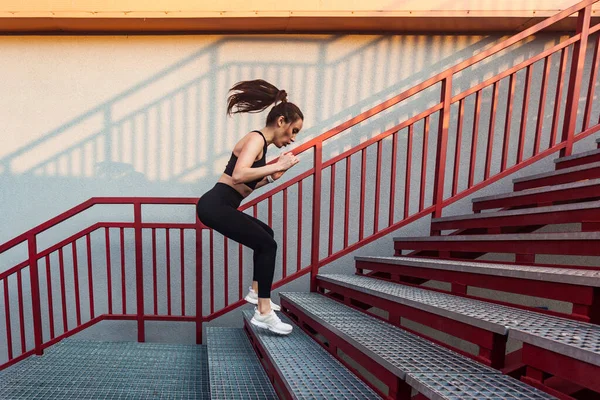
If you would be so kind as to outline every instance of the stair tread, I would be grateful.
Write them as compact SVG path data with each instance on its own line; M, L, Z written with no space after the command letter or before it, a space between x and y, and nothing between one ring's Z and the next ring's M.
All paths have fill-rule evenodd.
M317 278L365 293L446 317L501 334L507 334L511 338L534 344L552 351L558 352L589 363L600 366L600 326L515 308L415 287L357 275L327 274L319 274Z
M432 242L442 241L446 242L477 241L510 241L533 240L558 240L562 241L569 240L600 240L600 232L561 232L559 233L527 233L505 234L464 235L449 235L437 236L415 237L394 237L393 241Z
M211 399L242 399L246 398L259 399L279 399L244 330L239 328L219 327L208 327L206 333Z
M522 398L523 394L542 399L553 397L505 375L498 371L381 320L371 316L314 292L283 292L281 296L308 315L312 319L321 324L400 378L406 380L408 384L431 399L486 398L485 393L502 393L504 399Z
M518 183L530 181L545 178L556 176L564 175L570 173L579 171L583 171L600 167L600 162L595 162L593 163L571 167L537 174L513 179L513 183Z
M591 201L589 202L583 202L550 206L530 208L524 209L510 210L473 214L469 214L436 218L432 219L431 223L465 220L491 218L498 218L506 216L527 215L538 214L552 212L560 212L577 210L592 209L600 207L600 201Z
M386 257L382 256L372 256L368 257L360 256L356 256L355 260L426 268L447 270L496 276L522 278L524 279L573 284L584 286L600 287L600 271L596 270L588 270L565 268L560 268L506 264L501 264L481 262L461 261L434 259L427 259L399 256Z
M279 335L253 325L250 321L253 315L252 311L244 310L243 315L252 331L265 350L265 356L269 358L286 385L288 390L295 395L297 399L327 398L336 392L336 398L353 399L381 399L381 397L310 337L291 321L286 315L277 313L283 322L293 324L294 330L288 335Z
M592 150L563 157L558 158L553 161L558 164L559 163L574 160L583 158L591 156L598 154L600 154L600 149L596 149Z
M548 192L556 191L561 190L573 189L583 187L599 185L600 183L600 178L588 180L549 186L537 188L526 189L521 191L509 192L501 194L475 198L471 200L473 203L493 200L497 200L507 198L517 197Z

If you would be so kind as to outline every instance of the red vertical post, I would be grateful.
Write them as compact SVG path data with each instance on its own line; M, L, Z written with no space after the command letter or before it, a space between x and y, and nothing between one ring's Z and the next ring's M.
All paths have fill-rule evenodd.
M451 74L442 80L441 101L443 104L439 121L439 127L437 141L437 150L433 194L433 202L435 206L433 217L438 218L442 216L442 208L444 189L448 136L450 118L452 87L452 76Z
M203 302L203 297L202 293L203 289L203 273L202 250L202 226L197 217L196 219L195 231L196 233L195 243L196 251L196 303L196 314L195 318L196 328L196 344L202 344Z
M314 172L313 195L313 207L312 230L311 268L311 275L310 292L316 292L316 277L318 273L319 265L320 224L321 200L322 161L322 143L318 142L314 148Z
M138 342L145 342L144 309L144 300L143 269L142 254L143 250L142 245L142 232L141 203L137 202L134 205L134 224L135 246L136 279L137 312L138 336Z
M42 344L41 310L40 301L40 294L39 277L36 238L34 234L31 234L28 238L28 250L30 273L32 301L32 307L34 331L34 335L35 355L43 355Z
M566 142L566 146L560 150L560 156L562 157L571 155L573 146L580 92L588 38L591 16L591 4L579 11L578 17L576 34L580 34L580 40L574 44L569 83L568 87L562 137L562 141Z

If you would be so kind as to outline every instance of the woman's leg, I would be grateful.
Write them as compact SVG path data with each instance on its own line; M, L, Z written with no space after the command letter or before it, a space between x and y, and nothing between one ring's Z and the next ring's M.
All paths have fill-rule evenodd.
M265 229L266 224L257 223L254 218L230 206L221 204L217 202L211 202L208 204L204 203L199 212L199 217L204 224L231 239L254 250L254 278L258 283L258 297L267 299L270 298L270 294L274 273L277 244L271 234L272 230Z
M274 237L274 232L270 226L266 224L262 221L248 214L244 213L244 215L254 222L261 226L273 239ZM253 282L252 286L255 291L258 292L258 288L256 283L258 282L257 273L257 267L255 266L259 265L256 260L257 254L255 251L253 256L254 258L253 279L252 277ZM272 280L274 278L271 278L271 282Z

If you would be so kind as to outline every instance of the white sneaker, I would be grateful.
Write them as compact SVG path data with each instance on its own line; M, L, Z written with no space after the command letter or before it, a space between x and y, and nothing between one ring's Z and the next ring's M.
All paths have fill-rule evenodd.
M268 314L262 315L255 307L255 312L253 318L251 319L251 323L259 327L267 329L278 334L287 335L291 333L293 328L292 325L282 322L273 309Z
M249 287L249 293L246 295L245 300L250 303L257 305L258 303L258 294L251 288L253 287ZM271 301L270 302L271 310L280 311L281 307Z

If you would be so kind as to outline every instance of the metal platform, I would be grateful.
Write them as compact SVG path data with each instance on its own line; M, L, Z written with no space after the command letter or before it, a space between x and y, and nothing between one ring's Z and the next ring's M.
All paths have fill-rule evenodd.
M323 348L282 313L277 313L283 322L293 324L294 328L291 334L283 336L255 326L249 322L253 315L253 311L245 310L243 315L254 335L266 352L266 357L268 357L282 379L287 389L295 399L382 399L376 393Z
M208 361L210 381L210 396L211 400L258 399L279 399L244 330L239 328L215 327L208 327L206 333Z
M568 355L579 360L600 366L600 326L504 306L399 284L357 275L319 274L317 278L348 288L442 316L446 317L501 334L507 334L511 337L549 350ZM569 336L569 332L578 337Z
M315 321L388 370L431 399L464 399L468 398L485 399L552 399L553 397L502 374L497 370L488 367L452 351L436 345L415 335L317 293L280 292L281 300L291 303L309 318Z
M427 259L401 256L385 257L370 257L356 256L355 261L362 261L398 265L422 268L427 268L495 276L516 278L540 281L563 283L585 286L600 287L600 270L588 270L564 268L542 267L508 264L501 264L481 262L459 261L436 259Z
M153 343L121 342L100 342L67 338L46 350L42 356L31 357L0 372L0 399L148 399L153 398L192 399L209 399L208 365L205 345L180 345Z

